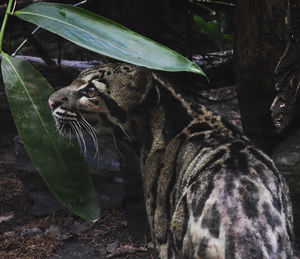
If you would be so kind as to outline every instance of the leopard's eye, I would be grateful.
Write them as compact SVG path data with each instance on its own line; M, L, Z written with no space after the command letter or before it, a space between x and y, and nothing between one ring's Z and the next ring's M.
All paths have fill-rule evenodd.
M95 97L98 93L95 87L91 86L89 86L86 91L88 97L91 98Z
M80 96L84 96L88 98L92 98L97 96L99 93L99 92L95 86L91 83L89 84L84 88L78 91L79 95Z

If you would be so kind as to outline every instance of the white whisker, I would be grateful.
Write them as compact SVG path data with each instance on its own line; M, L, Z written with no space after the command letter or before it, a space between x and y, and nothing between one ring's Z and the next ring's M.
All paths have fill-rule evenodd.
M83 155L86 160L87 158L87 150L85 140L83 135L81 126L78 121L75 121L73 125L77 128L78 133L83 145Z
M74 132L76 137L81 149L82 150L80 138L78 134L77 129L76 130L75 125L71 124L70 123L70 127L71 127L73 132Z
M94 160L98 155L99 157L99 148L97 136L94 129L83 117L83 116L80 117L82 118L78 121L81 125L91 136L92 137L95 149Z
M87 132L91 137L92 138L95 149L94 159L97 157L99 160L99 147L97 135L95 131L95 130L81 114L78 114L79 116L78 120L72 120L68 121L60 120L60 119L53 116L55 120L56 128L59 137L57 138L61 139L61 136L67 136L69 139L69 144L67 145L70 145L72 140L72 135L75 135L79 144L82 154L86 160L87 158L87 148L86 141L84 137L83 130Z
M80 146L80 148L85 159L87 158L87 154L86 145L84 139L82 135L81 129L79 128L77 124L73 123L71 124L70 124L72 128L76 135L78 142Z
M129 136L123 127L119 122L118 125L121 129L122 131L128 139L129 141L130 143L131 141L131 140Z
M116 150L119 155L120 155L121 159L124 159L124 157L118 148L115 137L116 136L112 135Z

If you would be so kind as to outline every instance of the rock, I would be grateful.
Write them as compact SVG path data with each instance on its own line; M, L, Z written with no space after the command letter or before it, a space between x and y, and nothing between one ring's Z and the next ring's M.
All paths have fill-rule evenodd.
M25 229L21 231L20 235L27 238L33 238L43 233L44 232L40 229L36 227L32 227L34 228Z
M291 133L286 139L277 146L272 155L272 159L273 159L277 167L280 171L283 174L287 176L299 176L300 178L300 170L299 172L300 166L300 130L295 130L291 132Z
M14 218L15 214L14 216L14 212L7 212L9 213L5 213L1 215L0 216L0 224L3 222L7 222L13 218Z
M32 209L31 210L31 214L34 216L45 216L53 213L56 211L64 208L62 204L56 199L50 191L43 191L45 192L37 191L33 191L29 193L29 195L33 201Z
M46 234L48 233L54 235L55 235L58 240L65 240L69 239L70 236L68 235L67 231L64 230L63 227L56 225L51 225L48 229L47 228L45 232Z
M102 209L113 208L121 208L124 200L126 196L126 193L123 184L117 183L103 183L99 185L95 184L97 192L98 192L100 205Z
M98 137L98 154L99 155L95 156L96 153L95 146L91 137L89 136L85 136L86 145L87 151L87 155L86 160L89 167L90 171L93 175L104 175L108 172L116 171L115 172L121 171L120 170L119 155L118 155L114 141L112 136L108 135L102 135Z
M8 231L2 234L4 235L4 236L8 238L11 237L15 236L16 234L16 232L14 231Z
M37 172L30 159L28 155L26 150L25 150L23 141L21 140L20 136L17 136L13 138L13 140L15 147L14 152L15 150L15 169L18 170L30 172Z
M101 255L92 245L81 242L67 242L69 243L65 243L65 246L54 253L50 258L51 259L80 259L84 258L93 259L104 259L108 258L104 255Z
M12 143L11 138L10 138L5 135L0 135L0 146L1 148L5 148L9 147Z
M91 223L84 221L77 221L75 220L72 225L71 224L69 228L71 233L76 233L74 234L80 235L80 234L85 232L90 229L91 225Z
M116 251L119 246L119 242L117 241L112 243L111 243L107 245L106 250L110 253L112 253Z
M5 92L0 91L0 110L8 111L9 109L9 105L7 101L7 98ZM0 88L1 90L1 86Z

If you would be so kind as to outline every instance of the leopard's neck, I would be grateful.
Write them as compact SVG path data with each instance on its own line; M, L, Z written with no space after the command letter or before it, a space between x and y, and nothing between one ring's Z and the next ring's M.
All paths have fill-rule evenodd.
M171 139L175 137L183 134L187 136L204 131L214 131L230 133L232 132L221 118L220 116L215 116L203 106L198 104L196 108L183 97L175 87L175 86L155 75L157 83L155 92L158 92L154 98L153 94L148 98L152 100L150 108L145 109L142 113L133 115L131 120L127 126L131 139L138 147L139 151L143 150L142 153L146 153L164 149ZM153 101L156 97L157 101Z
M135 113L130 116L131 120L127 123L126 128L128 130L131 141L135 143L139 150L143 150L148 153L152 149L158 150L159 149L163 149L168 142L179 134L187 126L193 121L194 117L183 107L178 99L170 94L165 88L161 87L159 89L159 101L156 105L146 109L139 113Z

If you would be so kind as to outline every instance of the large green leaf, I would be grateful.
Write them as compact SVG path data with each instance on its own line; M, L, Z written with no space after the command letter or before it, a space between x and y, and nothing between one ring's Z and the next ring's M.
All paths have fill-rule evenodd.
M69 141L62 139L58 139L53 119L47 101L49 96L52 92L52 88L37 70L27 61L11 57L2 52L2 61L1 65L3 78L6 92L15 123L29 155L40 174L56 197L69 209L86 220L93 221L99 218L100 210L97 197L93 185L87 166L80 155L80 153L73 143L69 145Z
M20 18L27 21L38 25L45 29L57 34L83 47L98 53L120 60L134 64L143 66L154 69L169 71L187 71L206 75L198 66L179 54L122 26L108 19L84 9L63 4L47 3L36 3L30 5L25 8L13 13Z

